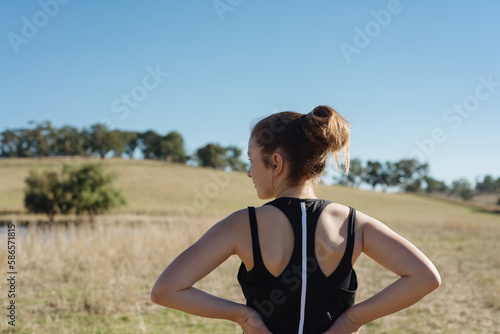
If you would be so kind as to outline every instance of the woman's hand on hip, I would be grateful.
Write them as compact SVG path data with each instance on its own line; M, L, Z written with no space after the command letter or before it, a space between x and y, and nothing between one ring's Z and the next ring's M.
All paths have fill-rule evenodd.
M237 322L243 330L244 334L272 334L267 328L258 313L251 308L248 313Z
M351 321L347 316L346 313L342 313L335 321L333 325L325 332L322 334L355 334L359 333L360 326Z

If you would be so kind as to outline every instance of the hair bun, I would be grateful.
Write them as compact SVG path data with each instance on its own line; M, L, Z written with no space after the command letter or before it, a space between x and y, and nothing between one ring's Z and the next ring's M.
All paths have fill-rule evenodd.
M291 184L297 184L303 180L319 177L324 171L328 157L332 156L333 164L337 163L339 172L341 170L340 153L343 153L345 171L348 172L349 168L350 124L331 107L320 105L307 114L285 111L273 114L260 120L252 129L251 137L261 151L263 162L268 166L272 166L269 157L278 151L283 154L290 167L288 178Z
M333 113L333 109L323 105L320 105L315 108L308 114L306 115L310 115L314 117L324 118L331 117Z
M304 133L308 140L315 145L320 146L325 153L325 155L332 153L333 157L340 169L340 160L339 154L341 150L344 156L346 172L348 171L349 167L350 128L350 123L345 120L341 115L332 108L324 105L321 105L314 108L307 116L304 120L303 125Z

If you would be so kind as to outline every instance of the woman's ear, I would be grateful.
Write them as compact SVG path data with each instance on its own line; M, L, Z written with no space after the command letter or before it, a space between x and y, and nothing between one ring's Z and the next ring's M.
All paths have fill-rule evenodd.
M285 162L283 156L279 153L274 153L272 157L272 164L273 172L274 176L277 176L283 173L284 169L284 164Z

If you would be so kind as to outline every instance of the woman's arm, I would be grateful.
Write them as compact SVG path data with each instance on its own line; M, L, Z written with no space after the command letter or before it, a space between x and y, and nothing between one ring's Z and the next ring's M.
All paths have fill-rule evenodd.
M262 328L262 322L254 310L245 305L214 296L193 287L193 285L212 271L222 263L230 256L236 253L236 248L241 232L241 220L245 218L248 225L248 215L247 210L242 210L229 216L212 227L194 244L178 256L162 273L157 280L151 292L151 298L154 303L167 307L172 308L203 317L225 319L236 322L245 329L245 333L253 333L248 327ZM255 331L255 333L267 333L264 331Z
M400 276L400 278L378 293L362 302L354 305L343 314L327 333L356 333L361 326L381 317L388 315L408 307L415 303L439 286L441 282L439 273L430 260L410 242L394 232L381 222L361 213L358 213L359 220L362 225L360 229L362 233L362 249L364 253L389 270Z

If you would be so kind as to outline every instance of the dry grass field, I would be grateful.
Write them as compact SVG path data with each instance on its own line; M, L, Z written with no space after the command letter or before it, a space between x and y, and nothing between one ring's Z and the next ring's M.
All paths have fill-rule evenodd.
M149 297L150 289L159 274L175 256L202 235L207 228L233 211L251 205L264 203L257 199L251 182L244 173L228 173L150 161L132 161L113 159L104 162L105 170L119 174L116 184L127 198L128 205L96 218L95 224L46 229L34 226L27 228L19 226L19 221L35 219L30 215L9 213L23 210L22 204L24 180L30 168L59 168L64 160L50 159L0 160L0 213L0 220L14 220L18 222L16 237L17 282L15 331L7 324L6 305L7 284L2 284L3 313L0 328L2 333L239 333L239 327L227 321L199 318L151 304ZM364 326L362 333L500 333L500 219L500 215L483 212L459 205L407 194L385 194L339 187L322 186L319 193L321 197L352 206L379 219L410 240L429 256L439 269L443 282L440 288L410 308ZM198 284L199 288L236 301L244 301L236 279L239 260L233 257ZM363 255L355 265L360 283L357 300L362 300L381 289L396 277ZM1 280L7 278L7 243L5 229L1 229L0 236Z

